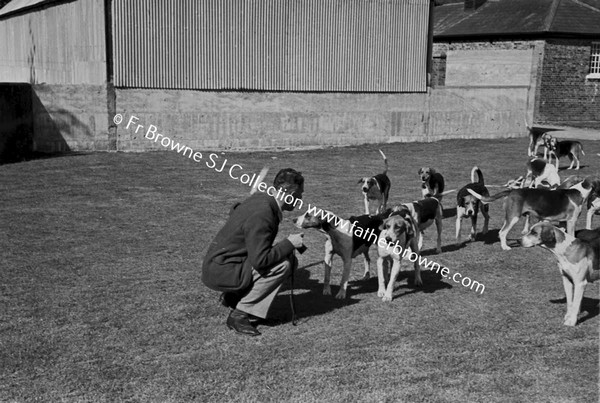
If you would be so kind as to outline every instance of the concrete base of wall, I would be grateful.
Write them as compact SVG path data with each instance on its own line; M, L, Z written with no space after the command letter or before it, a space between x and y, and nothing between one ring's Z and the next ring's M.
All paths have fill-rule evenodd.
M76 85L33 85L33 112L34 136L34 151L46 153L73 151L109 151L107 104L106 86Z
M32 99L34 136L33 149L38 152L91 151L133 151L164 150L162 143L149 140L144 135L150 125L154 125L157 132L185 146L199 150L244 149L265 149L316 146L337 146L375 143L420 141L425 142L457 138L502 138L526 136L525 121L528 88L524 86L504 87L447 87L430 89L428 93L400 94L216 92L137 89L115 89L115 112L124 116L124 122L108 131L113 116L107 116L107 86L34 85ZM126 127L130 116L137 117L136 127Z
M117 112L123 115L125 120L117 129L117 146L119 151L140 151L165 149L159 142L153 142L143 136L150 124L156 126L157 132L193 149L259 149L285 147L344 145L373 143L422 141L426 142L454 138L500 138L525 136L524 118L526 109L527 87L479 88L475 87L431 89L429 93L406 94L289 93L223 92L209 92L166 90L116 89ZM139 119L137 123L143 126L136 131L134 127L126 128L127 119L133 115Z

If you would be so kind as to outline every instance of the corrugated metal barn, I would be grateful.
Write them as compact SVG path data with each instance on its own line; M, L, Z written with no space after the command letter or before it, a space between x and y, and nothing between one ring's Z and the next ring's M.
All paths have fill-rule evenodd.
M447 89L438 94L427 85L431 47L432 2L428 0L218 0L81 0L70 1L14 0L0 10L0 82L26 82L32 84L34 145L38 151L77 150L113 150L136 151L163 148L138 134L112 122L115 113L138 117L141 124L158 126L159 131L194 148L263 148L308 145L341 145L371 142L430 140L448 137L443 122L456 114L476 110L482 96L488 105L501 104L506 94L471 93L474 102ZM520 92L506 109L488 110L480 122L502 118L512 121L514 114L526 104ZM497 131L486 130L493 138L520 135L520 127L508 124ZM474 118L461 116L459 120L472 124ZM521 115L513 120L522 122Z

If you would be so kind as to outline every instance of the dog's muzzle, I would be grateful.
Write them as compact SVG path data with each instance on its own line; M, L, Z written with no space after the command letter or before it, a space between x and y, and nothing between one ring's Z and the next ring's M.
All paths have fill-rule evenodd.
M521 245L524 247L532 247L536 245L529 234L525 234L521 239Z

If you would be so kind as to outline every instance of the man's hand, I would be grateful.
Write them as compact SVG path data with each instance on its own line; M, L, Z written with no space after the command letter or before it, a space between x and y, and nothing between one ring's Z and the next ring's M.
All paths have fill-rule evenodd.
M303 238L304 234L302 233L298 234L293 234L288 236L288 239L293 245L296 249L301 248L303 245Z

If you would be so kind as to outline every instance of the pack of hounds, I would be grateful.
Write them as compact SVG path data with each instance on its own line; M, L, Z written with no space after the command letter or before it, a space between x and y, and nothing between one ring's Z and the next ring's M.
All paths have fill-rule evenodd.
M400 272L400 264L404 255L385 245L399 245L402 250L414 252L419 256L423 243L423 231L435 223L436 231L436 253L442 253L443 197L456 191L456 221L455 242L461 243L461 224L464 219L470 219L470 241L475 241L477 233L477 219L480 211L484 220L482 234L487 234L490 217L488 204L503 198L504 222L499 232L500 243L503 250L511 250L507 242L507 234L522 216L526 218L521 240L522 247L539 246L548 250L557 258L567 300L567 311L563 321L566 326L576 325L585 285L600 278L600 228L591 229L593 216L600 214L600 176L586 176L572 175L561 181L558 171L559 160L566 155L572 162L568 169L580 170L580 156L584 154L580 141L559 141L548 133L539 132L527 126L531 135L525 174L502 185L508 188L492 196L485 184L482 171L476 166L471 169L471 181L458 190L445 190L444 176L431 167L421 167L418 172L418 178L421 183L422 200L388 206L391 182L387 174L388 164L385 154L380 150L385 167L382 173L359 179L365 210L364 214L343 219L328 210L324 214L306 213L293 220L297 227L318 229L326 234L324 265L324 295L331 295L330 279L333 255L340 256L344 265L337 299L345 299L353 258L363 254L364 272L362 280L370 279L369 247L375 243L377 247L378 296L384 301L392 301L395 282ZM575 232L575 225L585 205L587 209L586 228ZM414 263L414 285L423 285L418 258ZM355 227L375 235L365 239L356 235ZM537 151L540 146L545 147L544 158L538 157ZM392 266L386 286L384 274ZM538 222L530 227L530 219Z

